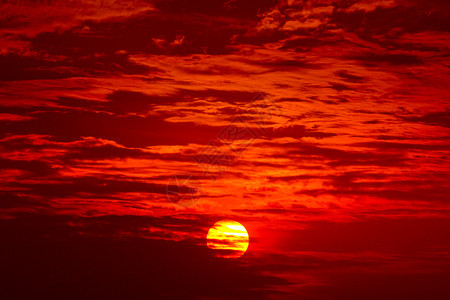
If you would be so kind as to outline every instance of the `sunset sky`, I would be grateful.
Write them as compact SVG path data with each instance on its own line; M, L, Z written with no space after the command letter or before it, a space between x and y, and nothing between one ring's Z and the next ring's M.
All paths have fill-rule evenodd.
M0 4L0 299L151 299L163 297L185 299L392 299L450 299L450 33L450 1L442 0L142 0L2 0ZM239 258L218 257L207 245L207 231L220 219L242 223L249 235L248 250Z

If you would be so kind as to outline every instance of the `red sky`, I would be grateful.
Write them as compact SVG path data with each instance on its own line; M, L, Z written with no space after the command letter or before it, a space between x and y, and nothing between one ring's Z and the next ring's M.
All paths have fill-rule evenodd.
M1 298L92 299L210 298L337 299L445 299L450 295L449 140L450 115L449 62L449 3L445 0L327 0L309 1L287 0L138 0L10 1L0 3L0 223L2 279L0 285ZM251 244L241 259L215 258L205 244L207 229L221 219L237 220L247 228Z

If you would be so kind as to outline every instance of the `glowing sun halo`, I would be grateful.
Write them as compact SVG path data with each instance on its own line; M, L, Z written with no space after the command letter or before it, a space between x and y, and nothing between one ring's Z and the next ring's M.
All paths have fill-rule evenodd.
M249 237L247 231L243 225L238 222L229 220L223 220L215 223L209 230L207 236L207 247L215 251L216 256L230 258L237 258L242 256L246 251L248 247L249 243Z

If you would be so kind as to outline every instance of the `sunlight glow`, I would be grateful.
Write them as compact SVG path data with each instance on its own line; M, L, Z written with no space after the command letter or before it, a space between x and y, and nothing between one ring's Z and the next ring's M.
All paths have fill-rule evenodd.
M246 251L248 247L249 243L249 237L247 231L243 225L235 221L227 220L223 220L214 224L209 230L207 236L207 245L209 249L216 250L215 255L219 257L232 258L237 258L242 256Z

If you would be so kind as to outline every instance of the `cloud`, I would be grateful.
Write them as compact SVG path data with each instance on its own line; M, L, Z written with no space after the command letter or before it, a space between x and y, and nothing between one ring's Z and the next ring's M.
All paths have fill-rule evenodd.
M44 289L47 296L53 298L62 292L67 293L69 298L106 296L111 297L158 297L162 296L205 297L255 297L260 298L279 293L277 286L283 286L289 284L286 280L273 276L261 274L258 270L250 265L236 261L229 264L210 255L205 247L199 246L191 241L177 242L154 239L145 239L132 237L112 238L105 234L104 226L112 226L118 229L124 226L136 231L136 226L145 226L149 224L166 222L181 225L170 220L159 220L148 217L109 217L93 219L86 218L78 219L67 217L42 218L24 216L26 223L13 220L1 220L1 231L5 232L12 227L18 236L7 234L8 247L3 247L1 258L4 269L10 275L2 279L11 287L20 279L21 284L28 288L17 291L12 287L2 291L7 295L24 296L39 293ZM71 223L79 223L81 227L67 225ZM93 236L82 233L102 233ZM187 224L199 224L196 220ZM45 272L50 267L53 272ZM8 263L3 259L9 257ZM35 249L31 252L24 249Z
M22 121L32 119L32 117L28 117L15 114L4 113L0 113L0 121L9 121L7 122Z
M303 156L312 159L315 157L320 157L326 160L329 165L334 166L345 166L358 165L362 166L366 165L387 166L400 166L404 165L406 159L403 153L391 153L359 151L347 151L339 149L319 146L311 143L297 142L299 143L288 143L279 145L279 147L283 148L288 156L289 155L302 157Z
M433 112L428 113L422 116L407 116L402 118L406 120L406 121L424 123L424 124L435 125L445 127L450 127L450 112L448 109L447 111Z
M98 54L110 54L119 51L125 51L131 54L140 53L151 53L159 55L185 55L197 53L220 54L229 53L228 45L232 36L245 31L245 26L238 22L231 22L227 19L205 16L199 19L190 14L182 14L178 15L149 12L129 16L99 21L84 21L83 26L89 27L89 32L80 31L78 27L70 28L62 32L44 32L30 39L30 47L35 51L44 51L53 55L61 55L75 57ZM206 26L212 29L208 31L201 30ZM164 31L159 30L164 27Z
M303 22L301 22L296 20L292 20L288 21L283 25L282 30L290 31L294 31L300 29L306 29L315 28L321 25L323 23L319 20L315 19L307 19Z
M104 113L87 112L77 111L63 111L61 112L45 112L36 114L35 119L23 121L14 125L7 123L0 124L4 133L17 134L36 134L51 135L62 141L73 141L88 136L112 140L127 146L144 146L170 144L179 144L184 140L184 144L193 143L198 143L205 144L212 140L217 133L219 128L205 125L197 125L193 123L174 123L168 122L161 118L152 116L144 117L133 116L119 117Z
M360 83L365 81L368 80L364 78L364 77L350 73L346 70L342 70L335 72L335 75L346 81L354 83Z
M192 1L186 0L159 0L155 2L155 7L165 12L178 13L184 13L188 14L193 13L197 13L206 15L225 16L231 16L239 18L255 19L259 11L264 10L273 6L277 3L277 0L260 0L256 6L253 1L237 0L232 1L222 0L215 1L197 0Z
M365 64L363 65L376 67L384 63L394 65L414 65L423 64L422 60L418 57L413 55L403 54L362 54L364 55L351 56L348 58L359 60Z
M81 195L85 198L102 196L106 199L114 199L116 193L146 193L167 194L167 189L172 190L176 189L177 193L195 193L195 190L185 186L178 187L178 186L169 187L165 184L158 184L135 180L115 179L101 179L93 177L75 178L66 177L56 181L49 178L48 182L43 181L38 183L20 183L12 184L9 186L23 189L24 193L28 193L39 196L52 198L57 197L64 197Z
M367 1L363 1L357 2L345 9L346 12L359 12L357 11L369 12L373 11L377 9L385 9L394 7L398 5L395 0L371 0Z
M47 60L34 56L23 56L12 54L4 55L0 55L0 63L4 68L0 73L0 81L11 81L41 79L58 79L74 77L86 77L90 75L103 75L107 74L107 76L122 74L133 74L146 75L152 72L159 71L144 65L140 65L130 61L127 54L120 54L103 55L92 57L87 57L76 59Z
M448 140L445 130L448 126L447 4L444 0L352 1L184 1L18 1L1 4L0 54L0 230L2 234L1 262L9 291L17 297L30 298L27 293L52 298L143 298L282 298L384 298L388 297L433 298L446 288L437 278L448 278L448 186L447 179ZM205 245L205 234L210 226L222 218L242 221L251 236L248 252L238 261L215 260ZM187 208L169 201L167 190L183 194L197 192L196 204ZM247 135L233 136L245 127ZM215 177L207 172L210 167L216 171ZM415 283L409 290L407 280Z

